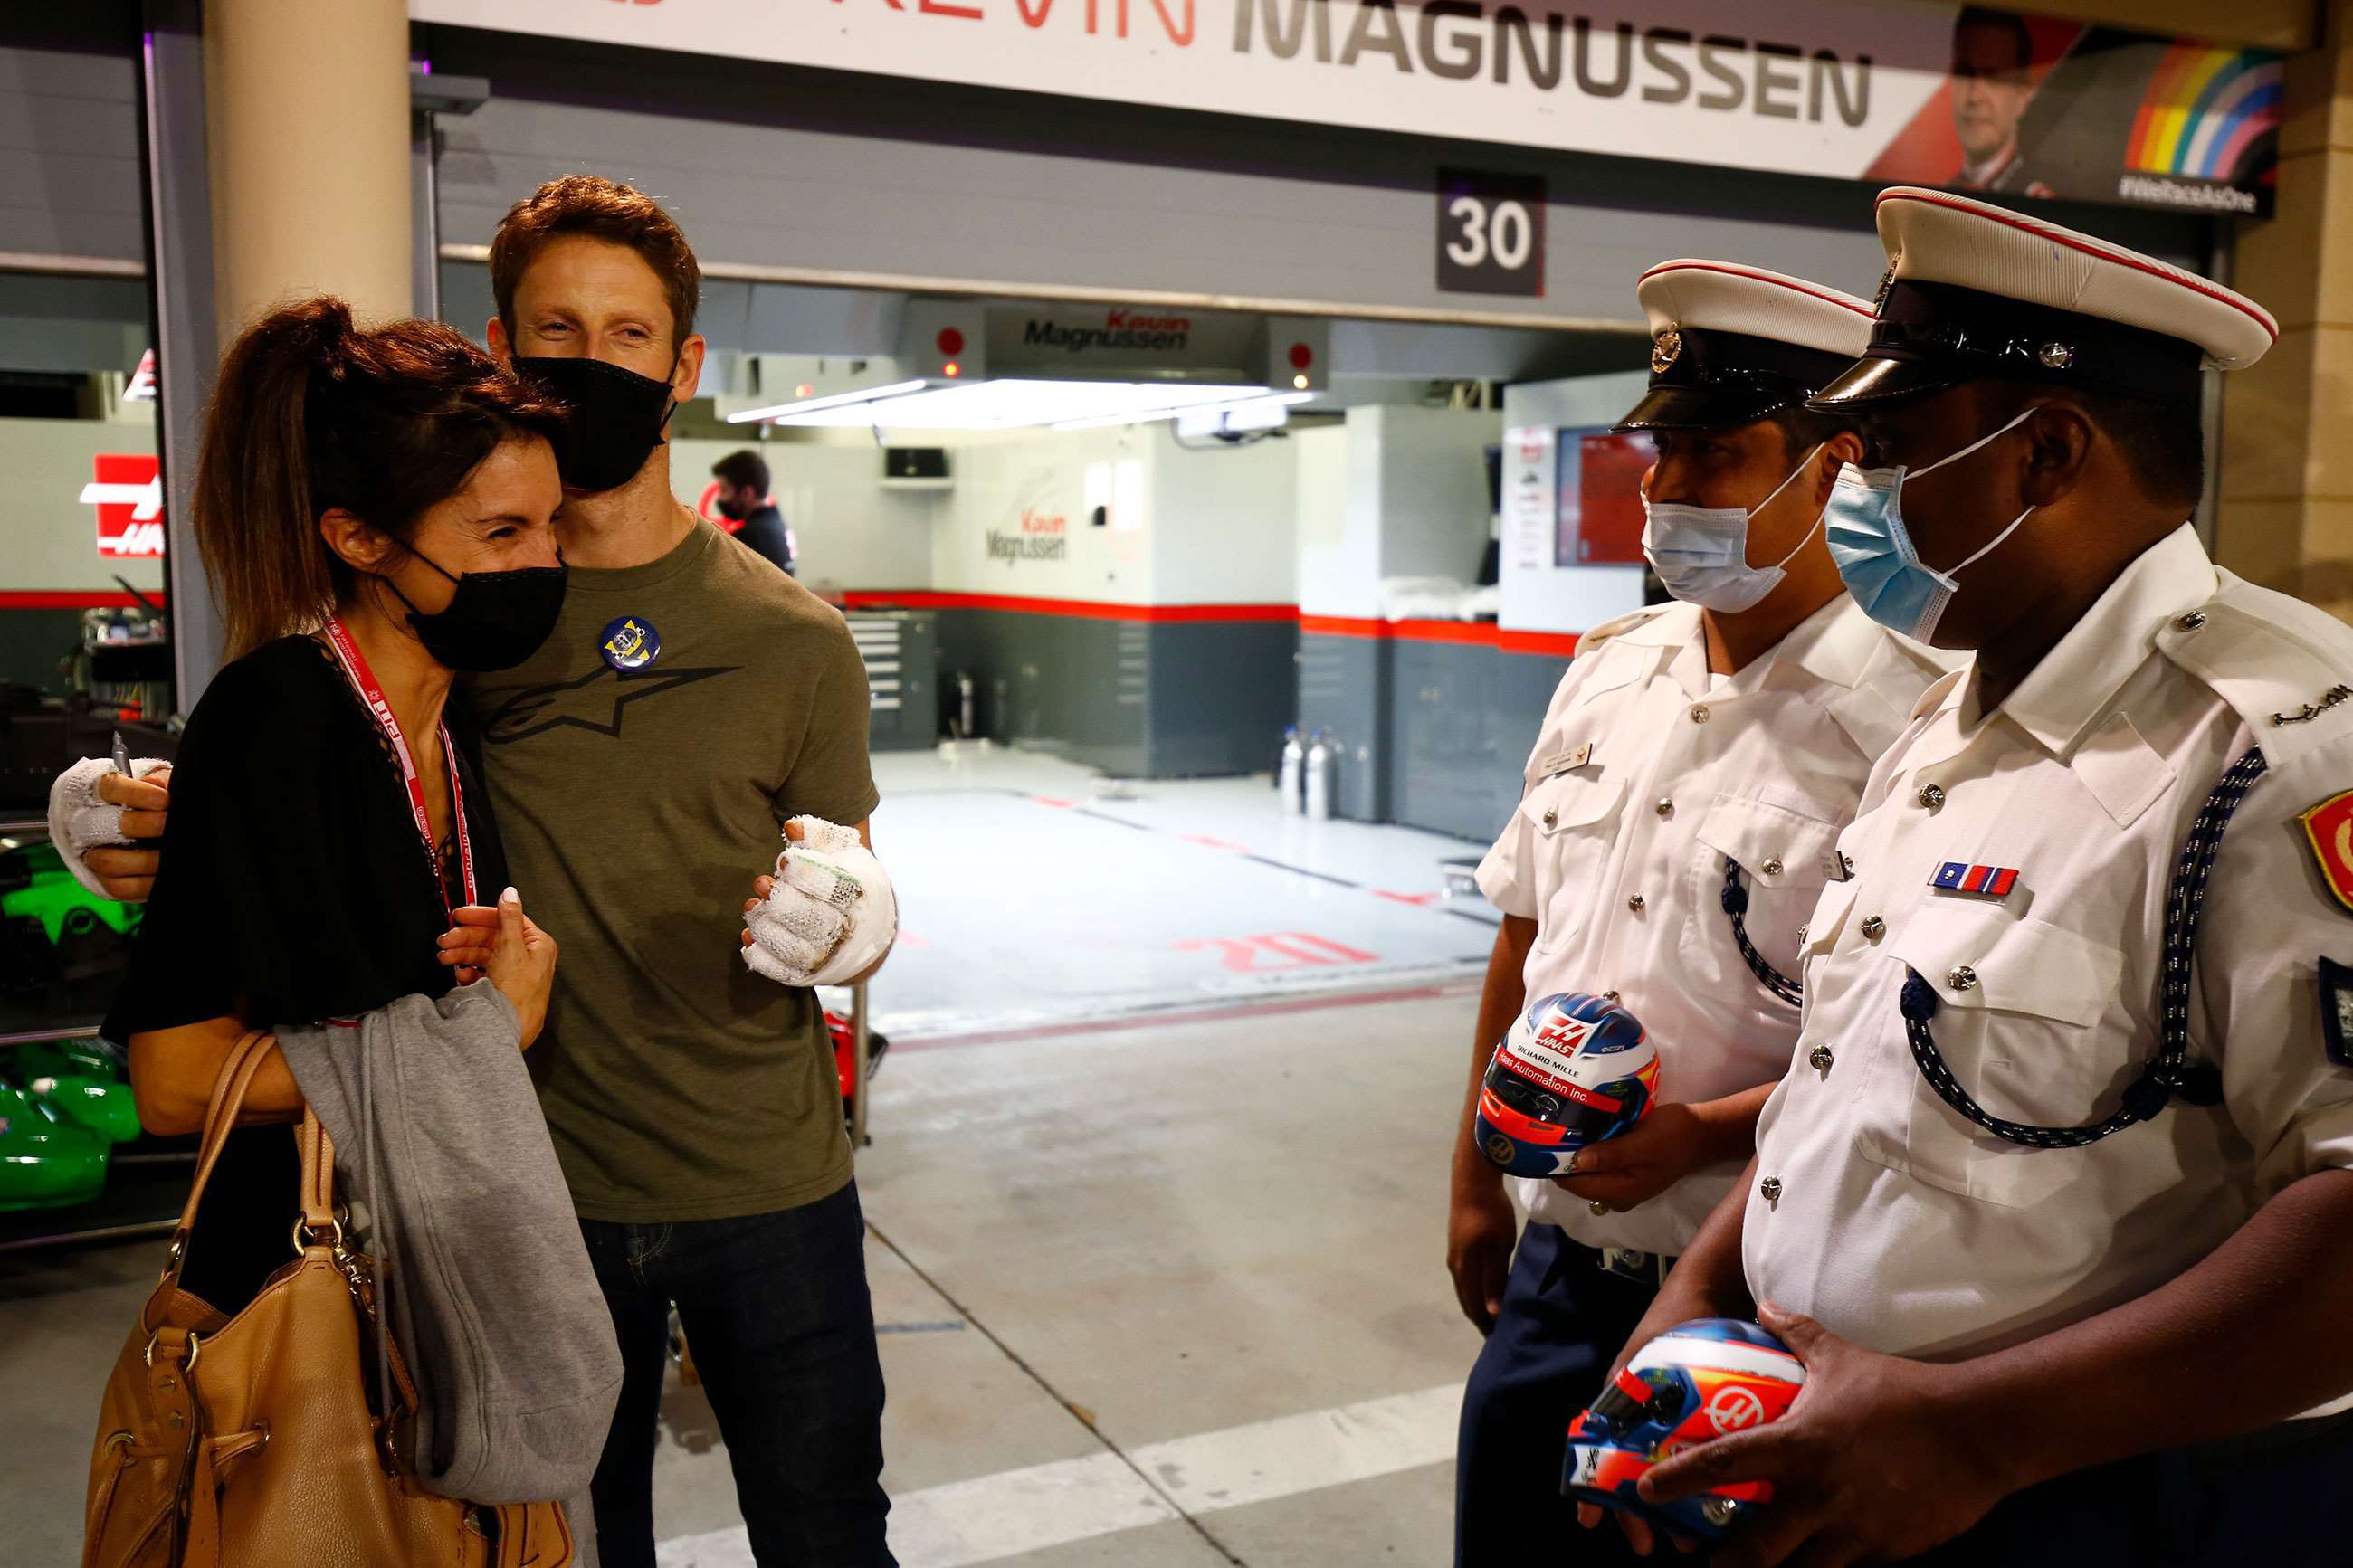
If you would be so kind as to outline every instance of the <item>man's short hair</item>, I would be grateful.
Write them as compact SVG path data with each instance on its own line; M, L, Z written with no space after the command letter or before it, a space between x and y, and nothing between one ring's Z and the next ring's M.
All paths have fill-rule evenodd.
M1798 405L1778 410L1767 416L1781 433L1787 457L1793 462L1810 451L1826 443L1851 426L1851 420L1841 416L1814 411Z
M771 477L768 466L754 451L744 448L727 455L712 465L712 473L732 488L750 487L764 499L769 494Z
M2031 32L2022 16L2016 14L1978 5L1964 6L1956 17L1953 34L1957 59L1959 37L1970 27L1984 27L2005 33L2014 46L2015 68L2022 72L2032 65L2034 47Z
M550 181L512 207L501 222L491 247L490 264L496 310L511 341L514 334L514 300L520 279L542 249L553 240L577 235L627 247L642 258L663 283L673 320L676 344L693 333L702 277L697 260L681 228L652 199L630 186L596 175L575 174Z

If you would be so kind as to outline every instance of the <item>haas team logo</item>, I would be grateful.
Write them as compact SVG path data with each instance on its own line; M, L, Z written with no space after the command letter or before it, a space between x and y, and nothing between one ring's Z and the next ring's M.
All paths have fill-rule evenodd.
M79 500L96 506L98 554L105 558L163 557L165 548L158 458L151 454L100 454L94 455L94 479L80 491Z
M1719 1390L1707 1403L1704 1411L1716 1433L1720 1436L1757 1425L1765 1418L1762 1402L1753 1390L1739 1384L1730 1384Z

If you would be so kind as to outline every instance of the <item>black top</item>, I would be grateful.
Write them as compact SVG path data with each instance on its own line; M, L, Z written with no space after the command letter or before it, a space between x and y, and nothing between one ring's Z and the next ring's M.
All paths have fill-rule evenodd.
M789 539L780 510L772 504L765 504L748 516L733 537L790 575L795 572Z
M131 969L103 1031L111 1039L234 1014L258 1028L358 1015L415 993L439 997L453 983L435 953L447 917L391 745L321 641L302 636L272 643L220 671L190 718L179 749L159 876L135 945ZM290 1238L299 1172L290 1129L267 1125L233 1133L207 1189L182 1284L224 1311L236 1311L291 1254ZM494 900L507 875L486 792L461 747L459 772L480 899ZM464 901L454 844L442 866L451 904ZM413 750L439 743L431 736L409 738ZM453 727L464 704L450 702Z

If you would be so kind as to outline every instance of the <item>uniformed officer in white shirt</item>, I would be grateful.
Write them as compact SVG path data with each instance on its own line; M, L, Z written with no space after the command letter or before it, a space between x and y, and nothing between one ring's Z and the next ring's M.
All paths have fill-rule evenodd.
M1825 859L1854 809L1873 757L1897 736L1915 700L1943 669L1926 649L1873 625L1845 595L1822 540L1822 511L1841 461L1861 454L1841 421L1800 407L1864 347L1872 314L1865 301L1790 277L1721 262L1677 260L1649 270L1637 289L1653 333L1651 388L1618 428L1651 433L1658 459L1645 479L1646 553L1678 603L1638 611L1589 632L1555 696L1527 765L1524 801L1479 869L1480 887L1504 915L1482 999L1453 1172L1449 1262L1465 1313L1489 1335L1467 1389L1458 1458L1457 1562L1481 1565L1518 1559L1527 1542L1570 1530L1575 1513L1559 1495L1568 1419L1599 1391L1601 1372L1651 1300L1663 1271L1734 1181L1751 1150L1754 1121L1797 1037L1797 935L1825 881ZM1472 1133L1481 1070L1527 999L1578 990L1621 999L1659 1045L1662 1101L1631 1134L1586 1151L1566 1187L1522 1181L1526 1229ZM1588 1551L1624 1549L1614 1536L1570 1539Z
M2353 629L2213 566L2187 520L2200 496L2202 372L2256 361L2276 335L2262 307L2209 281L2075 232L1949 194L1898 187L1880 196L1877 223L1893 262L1868 355L1816 402L1858 416L1867 455L1832 495L1829 541L1856 600L1885 626L1976 657L1924 697L1903 739L1879 762L1805 938L1803 1034L1761 1121L1748 1179L1711 1217L1634 1339L1693 1315L1760 1315L1810 1365L1808 1387L1784 1421L1710 1442L1654 1471L1646 1485L1670 1497L1736 1479L1770 1480L1776 1498L1746 1528L1730 1561L1841 1564L1928 1553L1940 1564L2346 1563L2353 1552L2337 1510L2353 1471L2353 1417L2330 1415L2353 1387Z

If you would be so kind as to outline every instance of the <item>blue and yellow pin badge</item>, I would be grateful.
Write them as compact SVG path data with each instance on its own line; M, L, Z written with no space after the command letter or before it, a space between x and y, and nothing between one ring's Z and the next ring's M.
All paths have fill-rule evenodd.
M606 625L599 638L603 658L614 670L626 673L651 666L659 657L661 646L659 631L651 623L639 617L626 616Z

